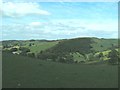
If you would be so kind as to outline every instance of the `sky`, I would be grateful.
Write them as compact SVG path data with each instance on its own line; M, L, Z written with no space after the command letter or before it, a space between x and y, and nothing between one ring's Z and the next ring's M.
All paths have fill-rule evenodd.
M37 39L43 39L52 40L69 38L84 37L89 37L108 38L117 38L118 36L118 3L116 2L20 2L5 2L2 4L2 8L0 8L0 13L2 20L2 25L0 26L2 29L2 40L18 40Z

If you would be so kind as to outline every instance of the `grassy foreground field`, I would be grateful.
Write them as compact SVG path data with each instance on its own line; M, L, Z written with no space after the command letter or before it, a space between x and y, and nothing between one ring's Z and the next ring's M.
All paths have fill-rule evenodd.
M40 60L34 59L27 57L20 56L6 53L3 53L3 88L114 88L118 87L118 67L115 65L87 65L73 64L69 64L53 62L48 62Z

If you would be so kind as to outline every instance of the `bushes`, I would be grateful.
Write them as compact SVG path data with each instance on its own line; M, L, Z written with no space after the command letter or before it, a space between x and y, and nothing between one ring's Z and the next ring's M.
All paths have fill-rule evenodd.
M65 59L66 63L74 63L73 56L69 54L65 56Z
M18 50L17 48L12 48L11 47L10 52L14 52Z
M57 56L55 53L45 52L41 51L43 52L41 52L37 54L37 58L44 60L50 59L54 60L58 57Z
M95 53L90 53L88 56L88 60L91 61L97 61L95 60L103 61L103 59L104 57L102 52L101 52L97 55L93 54Z
M19 50L21 50L23 52L30 52L30 49L29 49L25 47L20 47Z
M103 57L103 53L101 53L103 52L99 53L99 58Z
M64 63L62 62L67 63L73 63L74 62L73 57L72 55L64 53L58 53L60 52L57 53L45 51L43 52L43 51L37 54L37 58L38 58L42 60L49 60L61 62Z
M108 57L110 58L108 62L110 63L108 64L117 64L118 62L118 60L119 56L117 55L119 55L117 51L114 49L112 49L110 53L109 51Z
M27 55L28 56L33 58L34 56L35 58L35 54L31 52L28 52Z
M88 56L89 60L88 58L89 61L93 61L94 57L93 53L90 53Z
M30 53L30 49L29 49L25 47L21 47L18 49L22 52L19 54L26 56L29 51Z
M66 62L64 57L59 57L55 60L58 62L65 63Z
M86 62L84 61L80 61L81 62L78 62L82 64Z

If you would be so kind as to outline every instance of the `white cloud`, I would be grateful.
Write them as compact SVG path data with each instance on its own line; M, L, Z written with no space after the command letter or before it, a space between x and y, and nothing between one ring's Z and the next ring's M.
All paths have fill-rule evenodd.
M33 26L41 26L43 24L40 22L32 22L28 25L35 27Z
M110 22L106 21L108 22L95 23L90 23L86 25L86 28L90 30L95 31L108 32L116 32L118 29L118 23L113 21L114 22Z
M52 20L48 22L35 22L37 21L31 22L29 23L24 25L22 24L17 24L7 25L9 26L5 25L3 28L3 32L4 34L8 34L8 35L4 37L10 37L12 35L16 37L18 37L19 34L20 39L22 34L24 38L40 38L51 39L62 38L66 38L83 37L95 37L112 38L116 38L118 33L117 21L112 21L114 20L110 21L111 20L103 21L94 21L84 20L72 19L64 20L66 19L62 20L62 19L60 20ZM49 38L46 37L49 36Z
M47 11L40 9L40 8L39 4L35 3L20 3L6 2L7 3L3 3L3 7L1 11L3 12L3 15L13 17L18 17L27 15L31 14L44 15L49 15L51 14Z
M74 31L72 32L77 31L81 31L85 32L86 31L91 32L89 31L94 32L117 32L118 30L118 24L117 20L105 20L107 21L99 20L91 20L93 21L86 19L88 20L74 19L66 19L62 20L63 19L59 20L54 20L50 22L50 25L54 25L50 27L54 27L53 26L56 28L58 29L56 30L60 30L64 29L62 30Z

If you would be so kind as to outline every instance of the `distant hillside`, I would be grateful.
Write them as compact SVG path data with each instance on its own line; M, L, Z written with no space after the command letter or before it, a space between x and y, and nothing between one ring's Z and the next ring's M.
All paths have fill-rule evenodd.
M52 52L57 52L55 53L60 52L58 53L67 52L79 52L85 54L92 52L91 51L91 47L92 49L91 44L94 43L91 38L74 38L76 39L71 39L60 41L58 44L51 48L52 50Z
M105 39L101 38L103 39L96 38L92 38L93 43L94 42L91 46L94 48L91 50L95 50L97 52L98 51L102 51L107 50L114 47L117 48L118 48L118 39Z
M109 56L108 54L110 53L107 53L106 57L105 55L103 55L104 50L105 51L109 51L109 49L111 53L111 49L119 50L118 49L118 43L117 39L107 39L91 38L73 38L75 39L71 39L59 41L59 43L52 47L46 50L39 54L39 58L43 59L47 59L51 60L52 59L54 61L67 62L68 64L68 62L72 63L75 62L86 63L90 62L94 63L99 62L106 63L106 60L109 60ZM95 54L98 53L97 55ZM102 53L102 57L101 55Z
M36 54L40 52L42 50L48 49L49 48L57 44L58 42L59 41L51 40L53 41L45 40L9 40L7 41L2 41L3 49L3 50L7 50L5 49L10 50L11 48L15 48L24 47L30 49L30 51Z
M97 38L75 38L73 39L54 40L34 40L18 41L14 40L10 41L3 41L3 51L11 52L14 53L22 55L27 56L38 58L42 60L51 61L53 61L65 63L85 63L83 64L92 63L99 63L97 62L107 63L108 61L112 56L108 55L111 53L114 51L114 52L118 52L118 48L119 48L118 44L118 40L116 39L107 39L101 38L103 39ZM118 53L116 56L119 57ZM109 52L105 54L104 52Z

